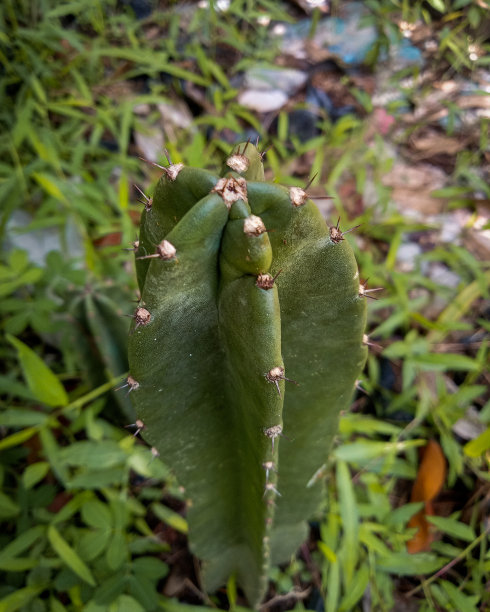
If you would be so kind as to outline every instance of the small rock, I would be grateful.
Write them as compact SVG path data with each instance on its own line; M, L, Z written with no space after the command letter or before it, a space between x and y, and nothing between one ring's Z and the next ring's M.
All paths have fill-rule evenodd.
M396 259L398 263L398 269L403 272L411 272L416 268L417 264L417 258L423 253L421 246L417 244L412 242L408 242L400 245L397 252Z
M306 73L298 70L291 69L256 66L247 71L245 75L244 82L246 88L251 90L270 91L280 90L290 97L305 85L308 77Z
M71 216L67 216L64 228L49 227L36 229L25 232L25 228L34 220L29 213L17 209L11 216L7 224L7 234L6 246L8 250L15 249L21 249L26 251L31 262L40 265L44 265L47 254L52 251L61 251L67 260L74 258L83 258L84 250L78 226L74 221ZM77 267L84 266L81 261Z
M190 129L193 119L192 113L187 105L181 100L172 100L172 102L162 102L156 105L164 124L164 130L169 122L174 126L181 129Z
M134 136L135 142L142 156L148 160L155 162L159 159L164 148L164 139L162 131L159 126L155 127L147 127L144 133L140 131L134 130Z
M458 287L462 280L460 276L451 271L448 267L438 262L434 262L429 269L429 278L434 282L439 285L454 289Z
M398 159L390 170L383 178L383 184L392 188L392 199L402 214L426 220L427 215L441 214L447 201L443 198L436 198L431 195L432 191L440 189L446 185L447 177L445 173L437 167L427 164L410 164Z
M249 89L239 94L238 101L242 106L261 113L265 113L278 110L284 106L288 100L288 96L281 90L270 91L262 90L251 90Z

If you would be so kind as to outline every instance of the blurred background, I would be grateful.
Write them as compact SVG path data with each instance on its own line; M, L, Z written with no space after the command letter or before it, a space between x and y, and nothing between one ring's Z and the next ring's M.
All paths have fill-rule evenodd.
M327 469L328 505L312 524L311 537L288 567L271 569L268 610L485 610L490 604L488 543L490 428L488 349L489 316L490 6L487 0L370 0L363 2L312 0L207 0L178 2L150 0L4 0L0 9L0 360L0 612L181 610L204 605L228 610L244 604L232 584L210 598L200 591L197 564L187 548L184 496L166 467L141 440L125 385L127 331L137 295L132 252L142 207L140 189L150 196L163 171L151 163L166 165L165 148L174 162L217 169L234 144L249 138L265 151L266 179L302 187L315 175L309 191L330 225L361 226L346 236L356 253L362 279L378 290L368 304L369 359L350 412L342 416L339 435ZM341 483L337 465L347 463L352 479Z

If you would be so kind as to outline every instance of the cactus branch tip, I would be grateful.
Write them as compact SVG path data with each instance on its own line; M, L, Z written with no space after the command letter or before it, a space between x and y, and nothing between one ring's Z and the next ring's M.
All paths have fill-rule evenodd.
M258 216L251 214L244 221L243 230L246 235L251 236L259 236L267 231L262 219Z
M275 277L268 273L262 273L257 276L256 282L256 286L260 288L265 290L269 290L273 288L275 282L282 270L282 269L277 272Z
M247 203L247 183L245 179L240 177L236 178L231 177L227 178L220 178L210 193L216 193L220 195L229 210L235 201L242 200Z

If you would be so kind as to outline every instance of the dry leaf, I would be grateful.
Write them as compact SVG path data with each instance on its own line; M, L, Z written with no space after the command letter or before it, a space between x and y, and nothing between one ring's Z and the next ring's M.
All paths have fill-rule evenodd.
M408 524L409 527L417 527L418 531L414 536L407 544L407 552L414 553L428 550L433 539L433 535L431 531L431 527L425 517L434 514L433 508L431 502L439 493L445 481L446 475L446 461L441 447L435 440L429 440L423 452L423 455L419 467L416 480L413 487L410 501L413 503L418 502L424 502L424 508L411 518Z

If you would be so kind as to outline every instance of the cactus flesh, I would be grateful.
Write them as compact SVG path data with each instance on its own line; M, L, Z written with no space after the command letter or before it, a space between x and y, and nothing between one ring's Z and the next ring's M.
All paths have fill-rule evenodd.
M212 592L234 574L252 606L259 603L265 592L269 564L287 561L306 537L306 522L320 507L323 495L322 471L336 430L339 412L348 408L355 382L365 360L365 300L359 293L360 282L354 255L338 228L329 228L304 190L264 182L263 159L251 143L236 146L219 176L178 164L167 167L142 215L136 263L141 302L130 331L129 352L132 397L138 417L144 424L143 435L172 469L185 490L188 503L189 542L195 555L201 559L205 587Z

